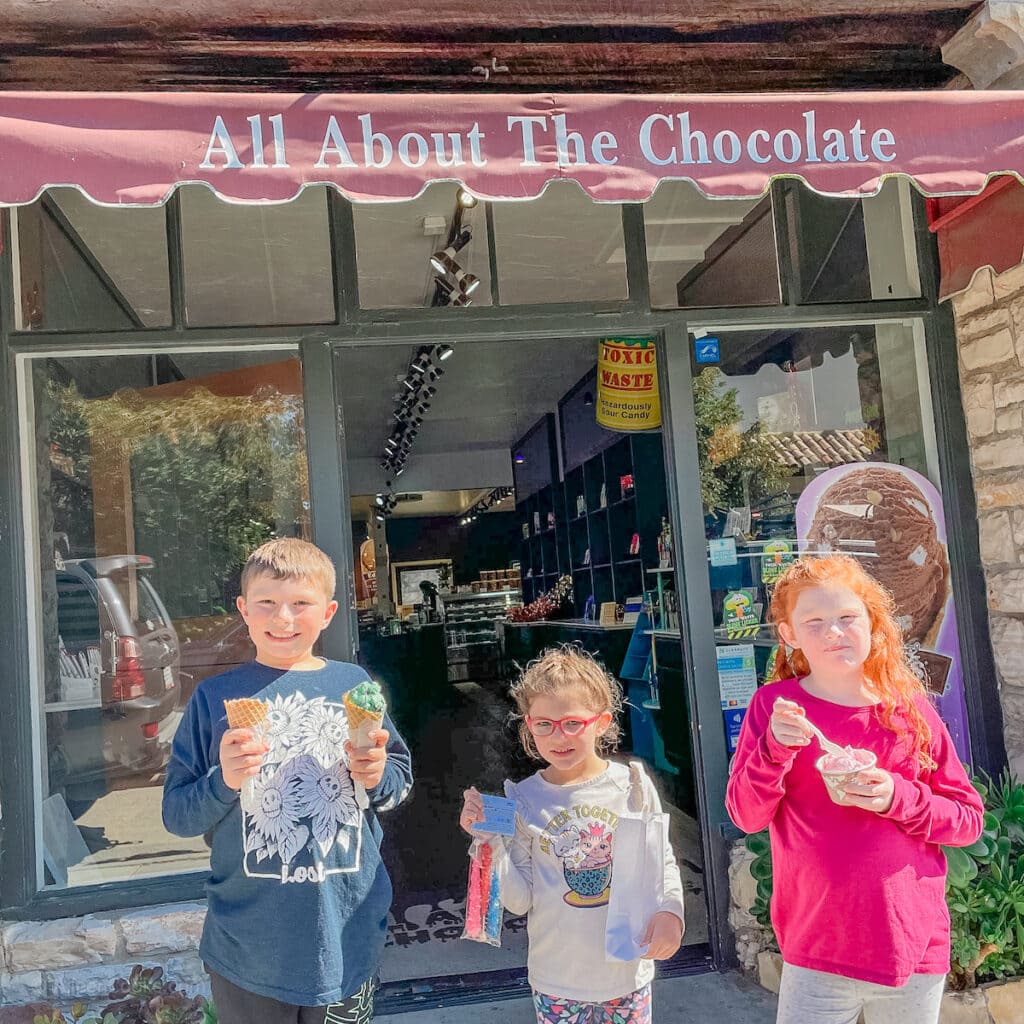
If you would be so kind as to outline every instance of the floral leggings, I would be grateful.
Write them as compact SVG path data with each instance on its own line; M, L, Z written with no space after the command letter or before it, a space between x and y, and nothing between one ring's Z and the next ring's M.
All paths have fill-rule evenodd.
M553 997L534 991L533 996L538 1024L651 1024L651 986L649 984L631 994L602 1003L581 1002Z

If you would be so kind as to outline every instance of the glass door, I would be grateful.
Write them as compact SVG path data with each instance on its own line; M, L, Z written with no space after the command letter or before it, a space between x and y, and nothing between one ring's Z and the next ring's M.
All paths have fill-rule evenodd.
M618 376L601 376L609 339L591 335L540 340L511 338L441 343L418 340L334 347L330 358L341 452L348 539L338 565L347 565L355 657L385 688L394 721L412 750L416 783L409 801L385 817L384 857L396 888L382 978L394 983L461 977L520 977L526 958L525 920L507 918L500 949L458 940L463 930L469 840L457 827L463 789L500 793L504 779L521 780L542 767L521 749L508 687L525 665L550 645L574 643L593 653L622 684L628 698L619 760L644 759L672 815L673 838L686 892L688 948L707 949L706 890L682 656L665 658L665 708L657 701L656 597L671 605L671 538L664 435L659 427L638 432L606 429L596 418ZM311 483L317 475L316 454L311 457Z

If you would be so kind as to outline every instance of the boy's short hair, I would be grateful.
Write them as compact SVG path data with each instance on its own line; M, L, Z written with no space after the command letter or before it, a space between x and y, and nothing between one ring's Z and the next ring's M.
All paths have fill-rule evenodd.
M264 543L250 554L243 568L240 585L242 596L246 595L249 586L256 577L266 575L278 580L303 578L312 580L322 588L329 600L333 599L336 586L336 573L334 564L323 551L311 543L297 538L279 538Z

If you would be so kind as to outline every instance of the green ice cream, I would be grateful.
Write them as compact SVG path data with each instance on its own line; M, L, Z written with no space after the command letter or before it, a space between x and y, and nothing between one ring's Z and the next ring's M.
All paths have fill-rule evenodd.
M347 699L353 705L373 714L382 715L386 710L386 701L377 682L369 680L361 683L348 692Z

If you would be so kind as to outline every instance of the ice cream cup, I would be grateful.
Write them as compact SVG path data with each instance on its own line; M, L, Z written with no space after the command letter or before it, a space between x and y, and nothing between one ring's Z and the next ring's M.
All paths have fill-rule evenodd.
M844 787L848 784L855 781L860 773L876 766L877 756L867 750L856 750L863 762L856 770L830 771L823 767L832 755L826 754L818 758L815 764L825 783L830 797L837 804L847 804Z

